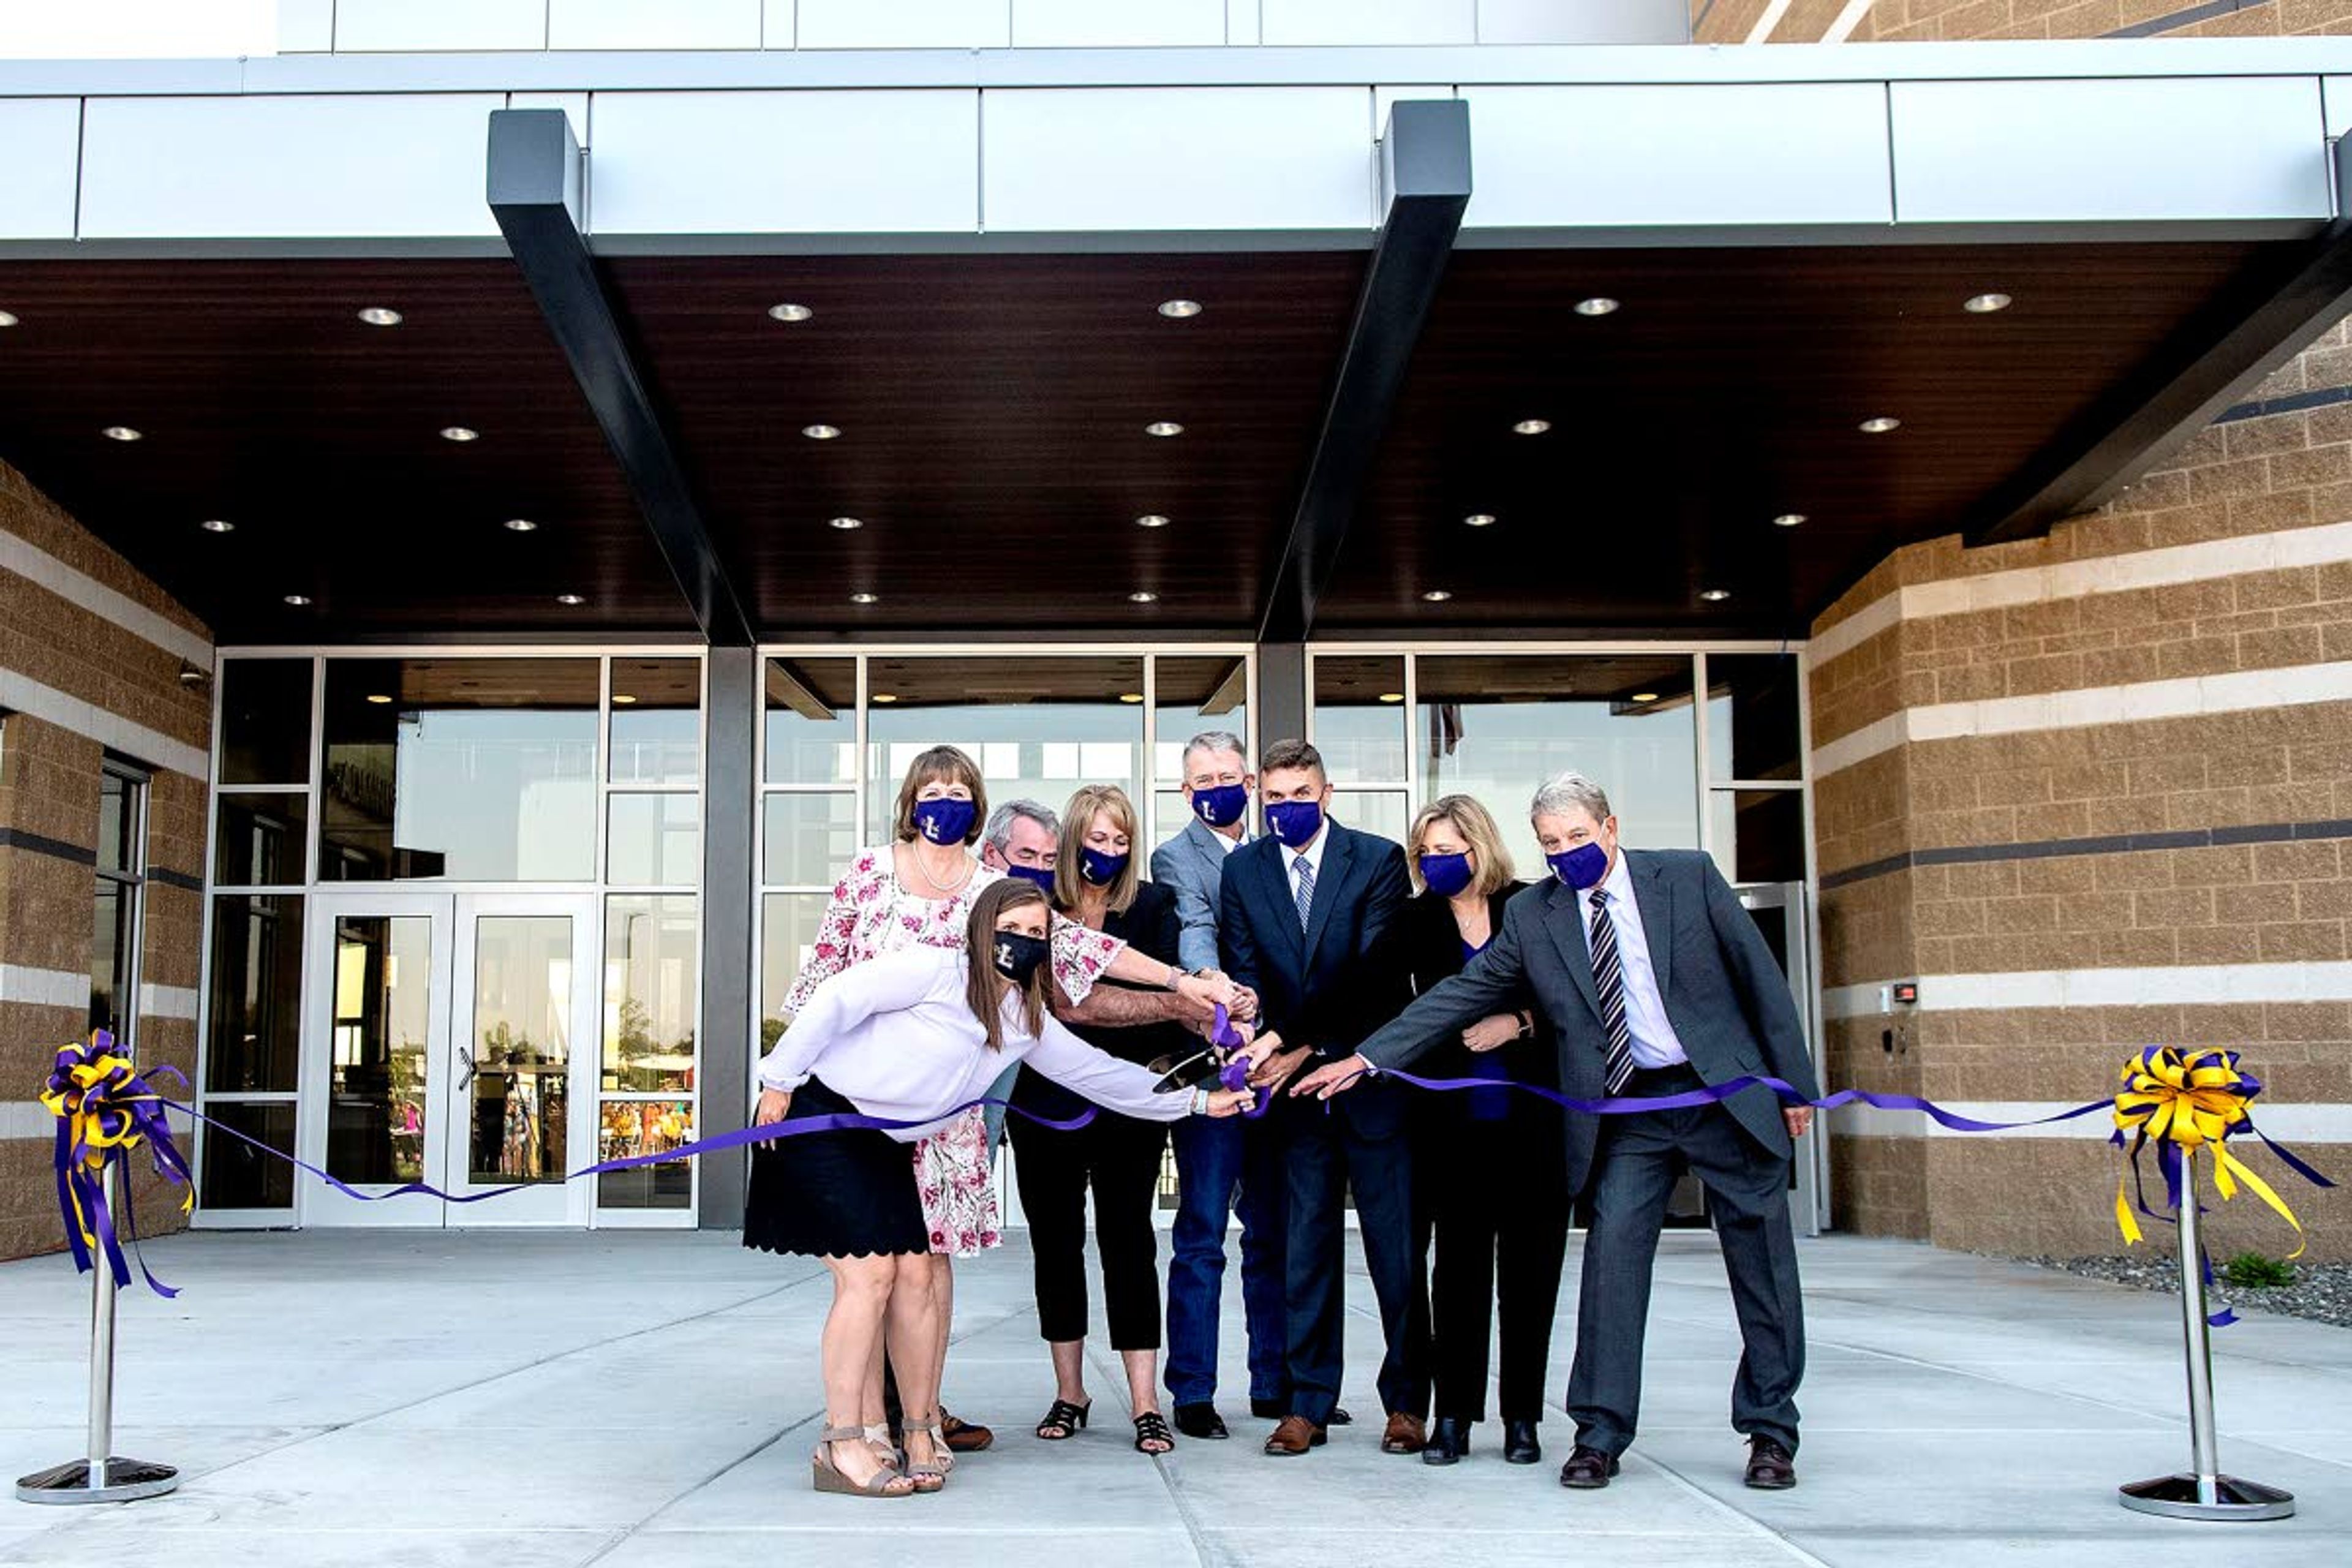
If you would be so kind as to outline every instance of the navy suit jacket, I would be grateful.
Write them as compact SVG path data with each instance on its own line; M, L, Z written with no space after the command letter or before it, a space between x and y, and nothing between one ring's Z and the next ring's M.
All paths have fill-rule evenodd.
M1411 1000L1410 973L1400 950L1401 913L1412 892L1403 853L1394 842L1331 822L1306 928L1302 931L1288 868L1289 853L1270 836L1254 841L1225 857L1217 931L1227 974L1257 992L1262 1026L1280 1032L1286 1045L1309 1045L1319 1061L1347 1057ZM1372 1083L1335 1101L1362 1137L1381 1139L1402 1131L1404 1109L1398 1086Z

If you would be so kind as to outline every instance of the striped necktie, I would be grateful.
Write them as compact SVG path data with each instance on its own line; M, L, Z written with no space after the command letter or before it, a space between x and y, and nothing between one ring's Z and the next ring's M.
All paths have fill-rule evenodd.
M1305 855L1299 855L1293 859L1297 876L1296 906L1302 931L1307 929L1310 921L1315 877L1313 864Z
M1594 918L1591 928L1591 957L1602 1019L1609 1037L1605 1063L1605 1091L1612 1097L1621 1094L1635 1069L1627 1019L1620 953L1607 906L1609 895L1605 888L1595 888L1590 897Z

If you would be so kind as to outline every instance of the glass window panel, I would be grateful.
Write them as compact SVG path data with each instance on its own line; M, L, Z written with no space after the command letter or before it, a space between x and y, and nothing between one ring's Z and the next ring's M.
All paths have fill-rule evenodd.
M295 793L219 795L215 845L215 879L222 886L301 885L305 879L304 854L307 842L308 795Z
M1190 808L1184 795L1173 791L1160 791L1155 794L1154 847L1165 843L1183 831L1190 818Z
M292 1206L295 1168L289 1163L215 1128L205 1130L199 1201L209 1209L281 1209ZM212 1100L204 1107L207 1115L220 1123L288 1156L295 1152L296 1106L291 1102L225 1102Z
M131 997L128 991L132 973L132 946L136 893L133 886L102 876L96 878L90 966L90 990L87 1027L91 1030L106 1029L120 1038L125 1034Z
M1174 786L1182 783L1182 753L1187 742L1202 732L1227 731L1241 740L1244 758L1249 762L1246 657L1236 654L1199 657L1162 657L1153 662L1156 695L1154 783ZM1181 829L1185 816L1180 802L1174 826Z
M1708 763L1716 782L1800 779L1799 660L1794 654L1708 655Z
M496 881L587 880L593 870L597 675L593 659L433 659L329 660L326 679L326 753L321 805L320 879L323 881L441 878Z
M432 1114L427 1078L432 970L432 918L425 915L347 917L336 920L326 1167L344 1181L385 1184L423 1180L426 1125Z
M1803 881L1805 875L1802 791L1793 790L1718 791L1710 792L1712 853L1726 879L1740 884Z
M764 777L770 783L855 784L855 741L856 666L853 658L776 658L767 661L765 678L766 724Z
M1528 805L1538 784L1570 768L1590 776L1607 792L1626 843L1639 847L1690 847L1698 842L1695 719L1691 706L1691 660L1683 655L1571 657L1479 655L1423 657L1417 663L1418 710L1414 721L1423 751L1423 790L1430 800L1452 792L1471 795L1495 816L1522 879L1541 874L1544 861L1528 825Z
M1125 657L893 658L869 661L869 689L877 700L869 711L869 837L887 838L901 779L915 756L934 744L959 745L981 765L991 805L1025 796L1058 812L1076 787L1088 784L1117 784L1137 799L1141 783L1142 705L1120 700L1141 693L1142 660Z
M829 898L824 894L767 894L762 903L761 981L761 1028L757 1052L763 1055L784 1030L782 1005L814 946Z
M1352 828L1374 834L1402 844L1410 826L1412 807L1405 791L1334 790L1330 810L1333 818Z
M845 792L768 794L763 801L763 881L770 886L829 887L837 879L857 850L854 795Z
M698 900L692 895L611 897L606 900L601 1082L604 1090L626 1092L691 1092L696 1085L696 1016L698 979Z
M128 872L136 870L135 813L138 786L133 781L109 769L102 773L95 863L102 870Z
M608 795L609 832L606 881L617 886L696 886L700 882L699 794L613 794Z
M1336 784L1403 784L1405 777L1404 662L1401 657L1318 656L1312 660L1313 737L1330 779Z
M205 1082L210 1092L291 1091L298 1087L303 900L299 895L225 895L215 899L207 1017Z
M600 1162L664 1152L695 1139L694 1104L688 1100L606 1101L601 1106L598 1158ZM692 1204L692 1173L688 1163L680 1160L599 1175L597 1203L604 1208L683 1210Z
M307 784L310 777L313 663L309 659L235 658L224 661L221 670L220 784Z
M567 1168L567 1071L572 988L572 921L563 916L482 915L476 919L470 1046L459 1069L473 1073L468 1094L467 1177L472 1183L561 1184Z
M611 781L615 784L690 785L698 782L701 728L701 662L692 658L615 658L612 661Z

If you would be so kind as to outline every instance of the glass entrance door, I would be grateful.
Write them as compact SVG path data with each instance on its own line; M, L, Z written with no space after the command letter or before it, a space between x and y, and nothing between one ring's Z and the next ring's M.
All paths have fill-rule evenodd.
M420 1180L457 1195L507 1184L530 1189L478 1205L457 1205L412 1194L369 1205L306 1184L300 1213L305 1224L349 1226L585 1225L589 1195L562 1184L563 1172L586 1159L594 1090L579 1045L594 1040L593 900L567 896L398 893L328 895L314 900L309 928L303 1156L365 1192Z
M1812 1053L1817 1079L1822 1073L1819 1041L1811 1001L1810 944L1805 885L1801 882L1740 885L1736 890L1787 976L1809 1050ZM1794 1182L1790 1195L1792 1222L1800 1235L1819 1235L1828 1223L1827 1118L1817 1118L1812 1132L1797 1142Z

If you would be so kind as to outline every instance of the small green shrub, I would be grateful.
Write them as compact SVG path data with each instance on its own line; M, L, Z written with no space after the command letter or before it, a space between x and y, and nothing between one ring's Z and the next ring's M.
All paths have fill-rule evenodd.
M2231 1258L2224 1267L2223 1277L2230 1284L2242 1288L2273 1288L2292 1285L2295 1279L2295 1270L2290 1263L2271 1258L2258 1252L2246 1251Z

